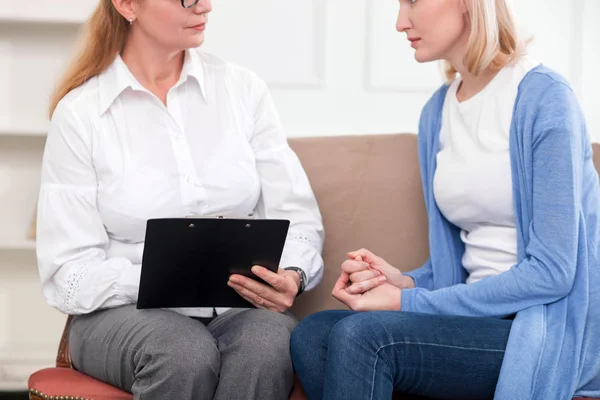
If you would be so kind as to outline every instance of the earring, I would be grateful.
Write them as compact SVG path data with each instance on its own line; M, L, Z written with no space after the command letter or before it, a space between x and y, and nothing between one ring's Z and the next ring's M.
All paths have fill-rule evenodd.
M133 25L133 18L130 18L129 21L130 25Z

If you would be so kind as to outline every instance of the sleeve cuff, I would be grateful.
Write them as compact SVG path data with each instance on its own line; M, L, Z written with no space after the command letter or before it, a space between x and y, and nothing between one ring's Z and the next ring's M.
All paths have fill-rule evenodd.
M295 261L290 258L282 258L280 268L285 269L291 267L296 267L302 270L305 275L307 280L305 290L308 286L311 279L309 272L310 271L308 263L306 261L297 259Z
M424 270L425 266L411 271L403 273L405 275L413 279L416 288L423 288L431 290L431 275L429 271Z
M403 273L403 275L407 276L413 279L414 283L416 287L420 287L419 282L419 273L414 273L417 271L416 270L412 271Z
M125 299L129 302L137 302L138 297L141 273L141 264L135 264L126 268L121 275L117 285L117 290L120 296Z
M401 311L406 312L419 312L416 308L416 301L415 296L419 289L402 289L401 306Z
M307 279L305 291L309 291L318 285L322 279L323 273L323 261L319 252L311 246L305 243L301 243L292 241L287 241L283 253L280 263L280 268L297 267L303 270L306 275Z
M286 257L281 259L280 268L284 269L288 267L296 267L301 269L305 273L307 280L306 285L303 291L308 291L312 289L318 285L322 279L323 273L322 260L320 268L315 268L314 265L318 260L307 260L297 257Z

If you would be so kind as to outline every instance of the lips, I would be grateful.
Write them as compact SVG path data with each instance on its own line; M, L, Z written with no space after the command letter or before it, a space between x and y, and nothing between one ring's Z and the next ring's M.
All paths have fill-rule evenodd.
M411 46L414 48L416 48L417 44L422 40L419 38L409 38L407 39L411 42Z
M191 27L189 28L191 29L199 31L204 31L206 27L206 23L202 23Z

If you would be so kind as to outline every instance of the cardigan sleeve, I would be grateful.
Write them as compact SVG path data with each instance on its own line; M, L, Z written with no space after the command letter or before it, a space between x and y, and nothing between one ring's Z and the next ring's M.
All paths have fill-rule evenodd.
M444 85L434 94L424 107L420 117L419 125L418 146L418 154L420 169L420 173L423 187L428 187L429 184L428 179L429 175L428 168L428 163L430 148L430 141L431 139L427 133L433 131L431 125L434 125L436 115L437 105L445 96L447 87ZM433 270L430 258L422 266L403 274L412 278L417 288L423 288L428 290L432 290L434 286L433 275ZM429 213L430 207L430 201L427 195L427 191L424 191L424 201Z
M524 129L533 130L532 143L531 180L526 180L524 175L519 177L520 185L532 185L524 189L529 197L521 206L531 215L528 231L529 239L525 246L525 257L508 271L472 284L461 284L432 291L422 288L402 290L402 310L407 311L440 314L472 316L506 316L533 306L553 303L567 296L570 292L575 280L578 244L580 231L579 222L581 206L581 169L583 153L582 138L585 133L585 124L580 107L572 90L563 83L554 81L536 102L534 115L521 115L519 124L525 124Z
M422 266L414 270L405 273L403 274L412 278L417 288L423 288L429 290L433 290L433 273L432 269L431 260L427 260Z

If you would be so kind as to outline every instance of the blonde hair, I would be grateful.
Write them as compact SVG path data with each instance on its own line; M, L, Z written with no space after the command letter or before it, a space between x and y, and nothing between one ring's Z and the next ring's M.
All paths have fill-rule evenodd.
M129 29L129 24L113 5L111 0L101 0L87 23L81 49L67 70L51 97L49 113L51 118L59 102L72 90L80 86L93 77L107 69L124 47Z
M498 70L519 58L525 50L525 44L519 37L515 19L512 10L511 0L464 0L470 3L469 12L471 30L466 52L463 62L468 72L476 76L488 68ZM457 71L450 63L445 62L445 75L447 80L451 81L456 77Z

